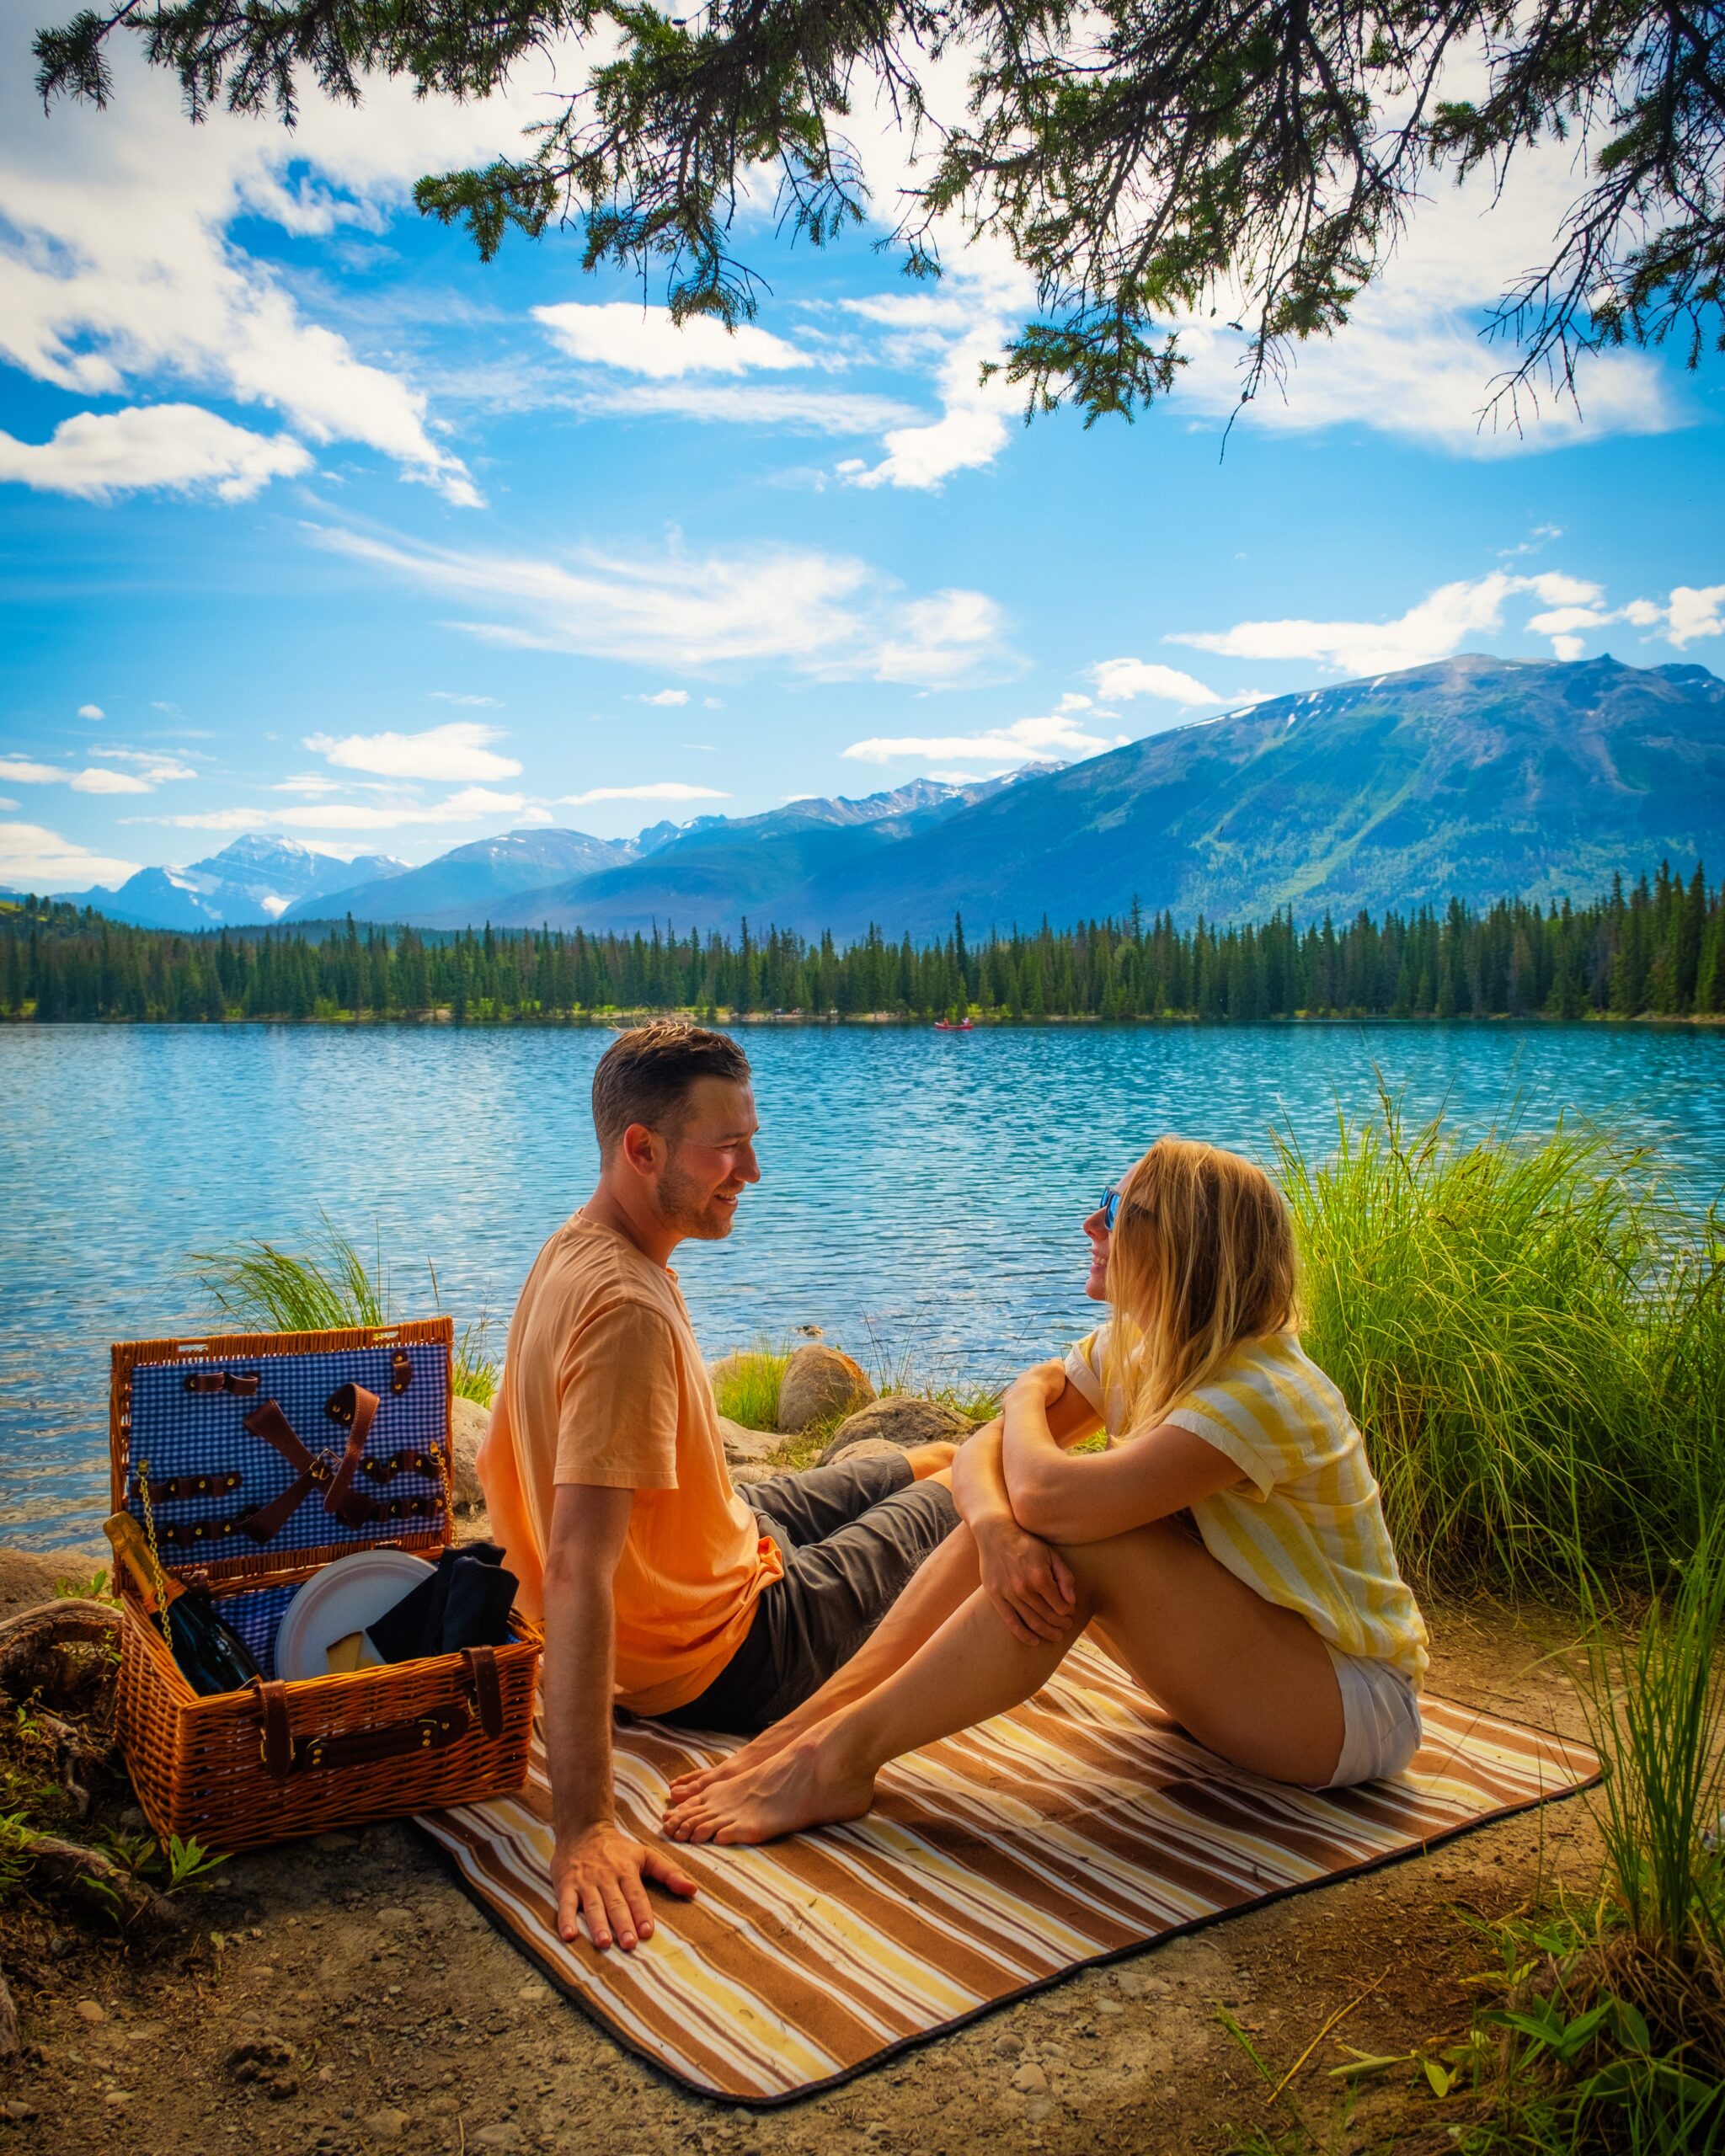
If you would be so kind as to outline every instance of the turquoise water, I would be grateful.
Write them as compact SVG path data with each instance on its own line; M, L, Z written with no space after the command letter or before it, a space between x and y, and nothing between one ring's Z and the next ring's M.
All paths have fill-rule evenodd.
M1375 1064L1416 1114L1445 1104L1466 1128L1484 1129L1519 1096L1529 1126L1549 1125L1567 1107L1656 1140L1697 1210L1725 1185L1725 1035L1606 1028L1379 1026L1220 1028L1040 1027L952 1037L907 1028L747 1030L762 1122L763 1184L747 1196L728 1243L685 1246L680 1272L708 1350L813 1324L868 1363L909 1356L925 1375L986 1380L1076 1337L1087 1325L1081 1221L1103 1184L1165 1129L1266 1155L1273 1123L1326 1150L1338 1102L1369 1104ZM432 1309L427 1260L459 1322L487 1310L505 1324L521 1278L543 1239L589 1191L595 1165L586 1097L606 1032L67 1027L0 1031L0 1536L43 1548L91 1546L105 1508L107 1343L196 1328L204 1320L187 1253L254 1236L303 1246L324 1211L363 1247L380 1228L403 1315Z

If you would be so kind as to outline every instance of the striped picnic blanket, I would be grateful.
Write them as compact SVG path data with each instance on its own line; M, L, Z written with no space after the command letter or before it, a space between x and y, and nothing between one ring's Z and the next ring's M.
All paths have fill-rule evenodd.
M679 1853L702 1890L692 1904L664 1903L653 1939L630 1956L558 1938L549 1879L548 1793L537 1745L528 1785L518 1795L422 1817L419 1823L449 1853L467 1891L549 1977L625 2045L692 2089L745 2104L772 2105L826 2085L1063 1975L1226 1914L1385 1861L1596 1780L1599 1762L1584 1747L1437 1699L1423 1701L1426 1740L1408 1771L1394 1780L1318 1796L1234 1769L1182 1735L1102 1653L1082 1642L1048 1686L1016 1711L899 1761L881 1777L876 1808L865 1819L756 1849L686 1848ZM729 1747L646 1721L617 1732L616 1775L621 1823L644 1839L656 1835L668 1781Z

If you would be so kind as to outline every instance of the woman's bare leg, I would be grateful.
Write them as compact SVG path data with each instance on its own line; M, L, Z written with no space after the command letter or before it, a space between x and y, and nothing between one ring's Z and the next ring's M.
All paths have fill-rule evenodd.
M962 1520L920 1566L860 1650L803 1704L713 1766L675 1779L669 1787L667 1805L676 1808L704 1790L747 1773L820 1722L887 1681L979 1588L979 1564L975 1540Z
M1027 1645L1012 1639L981 1593L975 1593L885 1681L790 1741L772 1757L675 1808L666 1823L676 1839L755 1843L812 1824L859 1816L872 1803L875 1776L887 1761L1006 1710L1040 1688L1092 1618L1099 1619L1132 1673L1197 1741L1249 1769L1295 1783L1322 1784L1342 1749L1343 1722L1339 1688L1326 1648L1302 1617L1265 1602L1181 1530L1162 1523L1098 1543L1062 1550L1078 1585L1072 1631L1061 1641Z

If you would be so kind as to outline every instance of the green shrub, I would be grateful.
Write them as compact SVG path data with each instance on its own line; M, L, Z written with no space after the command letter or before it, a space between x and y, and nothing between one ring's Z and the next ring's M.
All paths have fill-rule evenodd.
M1280 1173L1300 1239L1305 1344L1344 1392L1366 1438L1398 1550L1412 1570L1429 1576L1575 1588L1578 1550L1603 1566L1681 1560L1725 1496L1725 1265L1713 1218L1699 1225L1669 1201L1648 1151L1566 1123L1539 1141L1509 1132L1471 1145L1455 1137L1440 1117L1411 1134L1386 1093L1375 1116L1354 1123L1341 1116L1335 1154L1316 1165L1291 1137L1278 1136Z
M780 1391L791 1350L776 1348L762 1337L749 1348L726 1355L717 1367L713 1387L715 1401L719 1415L745 1428L765 1432L777 1431Z
M369 1266L352 1242L324 1217L320 1247L312 1255L296 1255L259 1239L216 1251L193 1252L190 1260L212 1314L239 1331L318 1331L392 1324L397 1318L380 1228L375 1231L374 1255ZM497 1366L487 1352L489 1321L483 1316L463 1328L453 1346L452 1385L456 1394L489 1406L496 1393ZM441 1309L441 1298L434 1267L428 1263L433 1305Z

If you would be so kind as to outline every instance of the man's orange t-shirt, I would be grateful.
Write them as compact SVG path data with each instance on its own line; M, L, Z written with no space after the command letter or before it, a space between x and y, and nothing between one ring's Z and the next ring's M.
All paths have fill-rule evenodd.
M579 1482L637 1492L615 1582L617 1696L635 1713L659 1714L692 1701L721 1673L746 1636L761 1590L783 1572L779 1551L732 1486L708 1378L674 1273L650 1261L622 1235L577 1213L547 1242L528 1277L510 1326L504 1372L478 1466L494 1534L521 1583L520 1604L531 1618L542 1616L544 1559L556 1485Z

